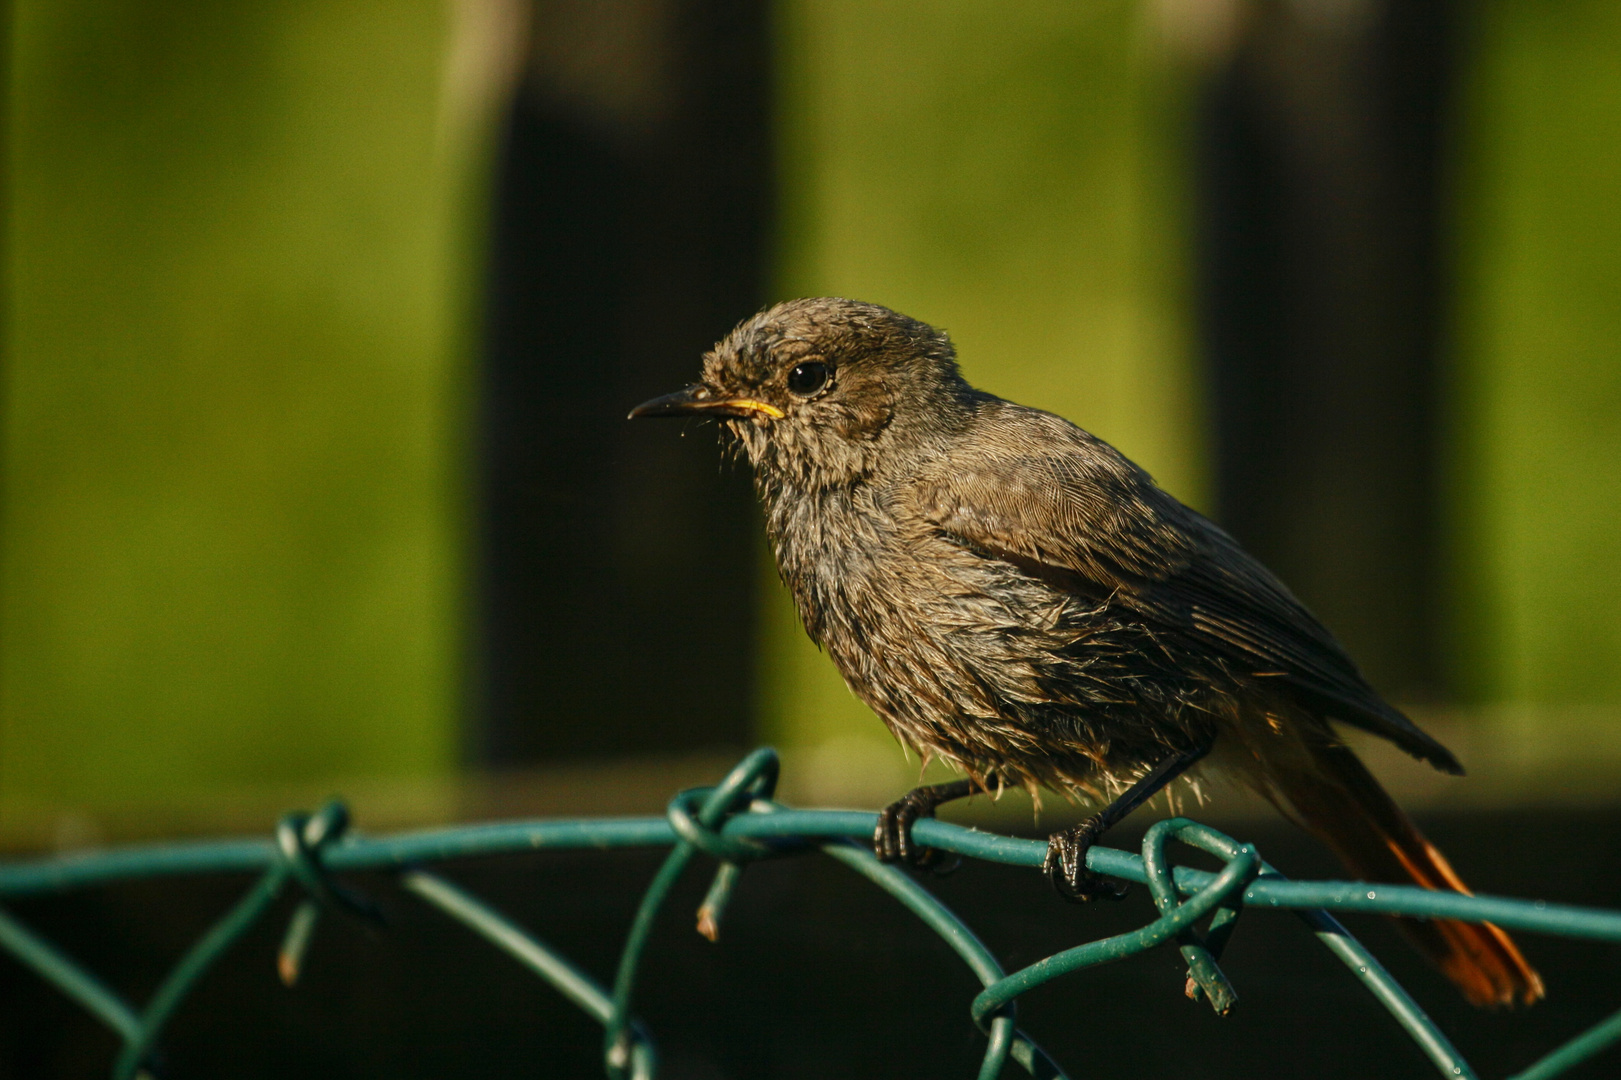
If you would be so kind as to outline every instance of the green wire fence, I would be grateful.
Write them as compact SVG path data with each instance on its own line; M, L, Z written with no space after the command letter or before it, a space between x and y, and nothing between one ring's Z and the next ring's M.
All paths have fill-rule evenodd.
M347 832L347 813L337 801L310 815L289 815L279 823L274 841L234 840L137 846L0 865L0 899L34 896L130 879L223 872L259 872L247 893L184 954L143 1007L136 1007L1 907L0 945L114 1031L124 1044L111 1070L116 1080L143 1076L165 1026L207 970L261 917L290 882L305 892L290 921L278 960L284 980L294 982L321 910L336 908L370 920L379 916L370 901L333 879L343 871L396 870L403 888L508 953L603 1025L605 1073L613 1080L652 1078L658 1069L655 1045L633 1011L638 972L658 913L687 864L701 852L720 864L698 914L699 931L715 937L742 867L751 861L821 852L845 864L897 899L943 939L984 985L969 1013L987 1038L980 1080L1001 1076L1009 1058L1037 1079L1064 1077L1063 1071L1014 1023L1017 997L1054 978L1174 942L1188 964L1187 994L1223 1014L1237 998L1217 962L1244 908L1293 910L1387 1009L1446 1078L1478 1076L1411 997L1329 912L1357 912L1494 922L1506 928L1621 943L1621 912L1366 883L1290 881L1262 861L1255 849L1183 817L1158 822L1147 831L1140 855L1095 846L1087 863L1097 873L1147 884L1160 917L1135 931L1081 944L1008 974L974 933L907 873L878 862L863 843L876 826L871 812L793 810L772 801L779 766L773 750L751 752L717 786L680 792L664 817L522 821L366 837ZM668 846L670 850L633 919L612 985L606 988L552 947L421 864L504 852ZM969 858L1039 868L1045 844L985 833L930 819L917 822L916 840ZM1619 1011L1510 1079L1537 1080L1557 1076L1621 1040ZM1218 873L1171 865L1166 851L1172 839L1225 861Z

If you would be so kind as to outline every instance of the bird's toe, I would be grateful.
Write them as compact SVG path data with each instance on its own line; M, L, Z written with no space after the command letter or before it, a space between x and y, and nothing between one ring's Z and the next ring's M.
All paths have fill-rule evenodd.
M1071 902L1083 903L1095 900L1118 900L1126 894L1128 886L1093 872L1085 866L1086 855L1096 838L1094 824L1090 822L1050 835L1043 868L1058 895Z

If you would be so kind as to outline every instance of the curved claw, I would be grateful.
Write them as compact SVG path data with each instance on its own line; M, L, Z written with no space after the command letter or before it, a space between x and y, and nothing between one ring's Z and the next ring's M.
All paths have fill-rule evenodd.
M913 799L910 794L884 808L879 815L873 842L874 852L879 861L892 864L897 862L920 867L927 865L935 850L917 846L912 837L912 828L919 817L933 817L933 807Z
M1097 819L1091 819L1076 826L1050 835L1042 868L1057 893L1068 902L1082 903L1098 900L1118 900L1126 895L1129 886L1094 873L1086 868L1085 857L1101 831Z
M971 789L966 780L953 783L918 787L879 812L873 840L874 853L881 863L903 863L919 869L927 869L938 875L950 874L961 865L960 858L945 859L942 851L917 845L912 837L912 829L917 820L933 816L937 805L967 795Z

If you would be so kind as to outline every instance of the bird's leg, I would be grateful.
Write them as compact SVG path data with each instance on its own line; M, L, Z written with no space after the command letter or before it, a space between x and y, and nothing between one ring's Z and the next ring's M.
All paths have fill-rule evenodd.
M1208 753L1214 740L1206 740L1194 749L1176 753L1164 759L1100 812L1073 827L1050 836L1043 868L1059 895L1073 902L1085 902L1097 899L1118 899L1126 894L1127 886L1107 879L1090 871L1084 863L1088 850L1103 834L1160 791Z
M912 827L919 818L934 816L935 809L944 803L971 795L977 788L973 780L966 779L915 788L880 812L874 836L874 851L879 861L887 863L901 862L920 868L934 868L940 854L937 849L918 847L911 838ZM995 783L991 778L986 778L986 784Z

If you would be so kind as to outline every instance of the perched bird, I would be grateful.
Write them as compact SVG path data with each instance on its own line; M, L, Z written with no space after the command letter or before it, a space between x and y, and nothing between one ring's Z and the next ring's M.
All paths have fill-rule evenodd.
M883 811L874 844L881 859L926 864L933 853L912 844L911 825L946 800L1002 786L1044 787L1069 796L1118 796L1100 814L1049 839L1048 874L1071 899L1113 895L1114 888L1085 869L1085 851L1101 833L1201 759L1254 789L1329 846L1360 879L1467 891L1457 875L1334 732L1331 720L1371 731L1448 774L1464 771L1450 752L1377 694L1332 636L1277 579L1217 526L1176 500L1113 447L1060 417L978 391L961 378L947 334L881 306L837 298L790 300L745 321L705 356L700 382L637 407L631 417L722 417L751 463L777 565L811 638L826 650L853 691L914 751L962 769L966 780L918 788ZM1500 927L1443 920L1400 920L1407 935L1476 1005L1530 1003L1543 995L1541 980Z

